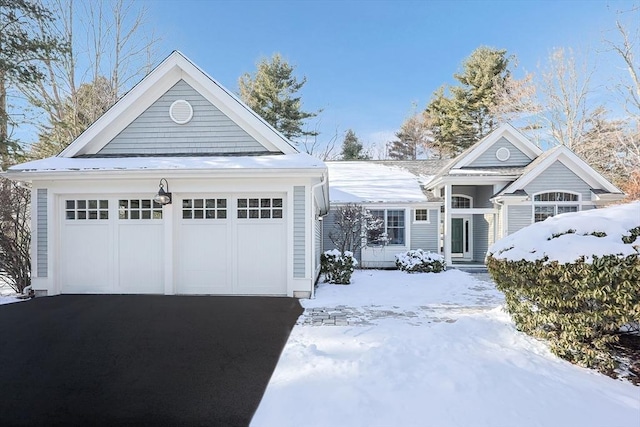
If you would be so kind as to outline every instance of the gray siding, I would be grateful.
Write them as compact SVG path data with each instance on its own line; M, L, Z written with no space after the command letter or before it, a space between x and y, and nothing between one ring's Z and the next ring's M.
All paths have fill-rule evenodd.
M493 188L491 185L479 186L474 186L470 185L466 186L454 185L452 188L452 194L469 196L473 198L473 208L492 208L493 204L489 200L493 193Z
M508 215L508 233L506 234L511 234L527 226L532 224L532 205L509 205L507 209Z
M180 80L102 149L98 154L120 155L120 154L219 154L258 152L268 152L264 147L184 81ZM190 122L180 125L173 122L169 115L169 109L172 103L180 99L187 100L193 107L193 116Z
M322 222L323 231L323 246L322 251L324 252L330 250L337 249L331 240L329 235L333 232L336 232L335 228L335 208L331 208L330 212L324 218ZM361 257L361 249L358 249L354 254L355 258L360 262L362 258Z
M301 278L305 277L306 271L305 267L306 263L305 251L305 228L306 224L305 215L305 186L294 186L293 199L293 228L294 226L293 235L293 273L294 277Z
M510 167L525 166L529 164L532 160L505 138L503 137L497 141L475 160L469 164L468 168L479 167ZM505 161L501 161L496 158L496 152L498 149L503 147L509 149L510 153L510 157Z
M476 261L483 262L488 249L489 235L489 223L483 214L473 214L473 260Z
M411 224L410 249L421 249L433 252L439 252L438 244L439 240L438 229L438 209L429 209L429 223L419 222L413 222L415 215L415 209L411 209Z
M37 201L36 240L36 260L37 264L36 268L38 277L48 277L48 264L47 260L48 256L48 252L47 248L48 244L48 229L47 206L47 189L37 189Z
M580 193L582 196L582 201L591 201L591 195L590 186L559 161L556 161L525 187L524 190L530 195L540 192L549 191L571 191Z

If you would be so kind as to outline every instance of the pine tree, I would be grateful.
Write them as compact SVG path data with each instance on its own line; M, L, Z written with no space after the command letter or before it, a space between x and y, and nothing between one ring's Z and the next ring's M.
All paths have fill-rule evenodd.
M353 130L349 129L346 133L343 143L341 156L342 160L367 160L371 158L363 151L363 144L361 143Z
M438 156L437 149L429 135L429 131L426 124L426 118L424 114L421 113L413 115L403 122L399 131L395 133L396 139L388 143L388 155L391 159L402 160L415 160L419 153L426 153L430 155Z
M282 58L280 54L276 53L269 59L262 59L257 65L257 70L255 74L245 73L239 80L240 97L247 105L288 139L298 138L302 136L316 136L319 132L302 130L306 119L316 117L319 112L307 112L302 110L301 98L296 95L306 83L306 76L299 81L293 74L295 67L290 65Z
M0 0L0 168L8 166L12 161L11 157L19 150L18 142L12 139L9 133L9 125L16 123L10 116L7 101L7 90L9 86L25 82L35 82L42 79L43 75L37 64L37 60L44 57L55 59L57 53L61 52L66 48L65 44L48 34L40 32L40 28L47 28L54 20L53 15L36 0Z
M451 155L460 152L467 148L497 127L493 111L498 99L498 95L510 76L509 59L506 55L506 50L500 50L487 47L479 47L463 63L463 71L453 77L462 85L450 87L441 87L434 94L426 109L427 113L432 120L431 127L434 137Z

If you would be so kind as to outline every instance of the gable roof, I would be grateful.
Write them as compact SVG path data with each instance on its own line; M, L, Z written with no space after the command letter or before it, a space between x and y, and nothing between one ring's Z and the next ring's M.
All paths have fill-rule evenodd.
M532 143L520 132L516 128L509 124L504 124L457 156L449 160L447 164L437 173L433 181L435 184L445 176L449 175L498 176L502 175L511 177L520 175L524 172L524 167L502 167L504 166L474 168L470 169L469 165L489 149L494 144L504 137L506 139L528 157L533 160L542 154L542 150Z
M281 134L254 112L234 95L194 64L178 51L174 51L86 130L80 136L58 155L58 157L73 157L95 155L165 93L182 79L196 90L207 100L232 120L271 153L295 154L299 151Z
M457 169L467 167L485 152L494 144L504 137L506 139L528 157L533 160L542 154L542 150L530 141L520 132L514 127L508 123L502 125L466 150L460 155L456 157L451 165L450 169Z
M521 176L497 194L500 195L514 193L522 189L557 161L561 162L565 166L594 189L604 190L610 193L623 194L619 189L596 171L567 147L563 145L559 145L543 153L525 168Z

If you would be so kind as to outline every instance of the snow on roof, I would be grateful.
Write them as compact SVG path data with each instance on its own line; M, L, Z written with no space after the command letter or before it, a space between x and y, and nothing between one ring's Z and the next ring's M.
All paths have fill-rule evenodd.
M325 163L305 153L296 154L287 154L251 156L164 157L135 157L113 158L75 158L53 157L12 166L9 170L9 174L36 172L105 171L166 170L174 170L261 169L316 169L325 168Z
M629 230L640 226L640 201L634 203L559 215L552 217L524 228L500 240L488 249L494 258L514 261L523 260L530 261L541 260L548 256L548 262L571 263L584 256L586 262L591 262L594 256L614 255L625 256L639 254L640 244L638 240L632 244L625 244L621 238L630 234ZM598 237L592 233L605 233L605 237Z
M427 197L422 190L421 183L427 181L428 177L417 176L405 169L398 167L363 161L336 161L326 163L329 169L330 201L334 203L378 202L428 202Z

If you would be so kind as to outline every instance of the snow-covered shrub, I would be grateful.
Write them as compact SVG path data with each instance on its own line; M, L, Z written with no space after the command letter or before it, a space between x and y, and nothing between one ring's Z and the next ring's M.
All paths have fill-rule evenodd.
M407 273L428 272L432 272L436 273L444 271L446 268L444 257L436 253L421 250L420 248L415 250L410 250L405 253L399 253L395 255L396 259L396 265L399 270L409 272Z
M636 324L640 317L640 202L635 203L556 216L525 228L495 243L489 250L487 265L498 289L505 293L506 306L518 329L535 336L549 340L552 351L559 356L576 363L595 368L612 375L616 366L612 346L617 344L622 326Z
M352 252L348 251L342 253L336 249L324 252L321 256L321 271L325 276L325 281L334 284L350 284L350 279L357 263L357 261L354 257Z

